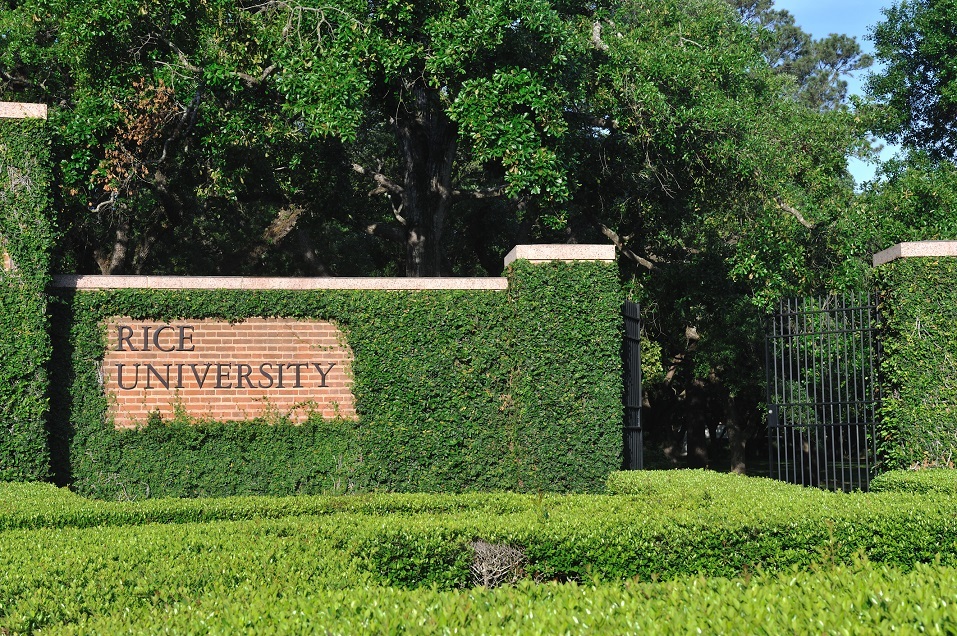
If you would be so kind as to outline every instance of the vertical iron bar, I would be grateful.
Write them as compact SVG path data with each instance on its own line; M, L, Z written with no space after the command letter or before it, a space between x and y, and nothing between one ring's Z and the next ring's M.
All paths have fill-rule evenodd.
M765 406L768 427L768 477L774 478L774 459L771 453L771 432L774 427L772 417L774 406L774 400L772 396L773 388L771 382L771 347L774 346L774 337L777 326L777 315L772 312L771 315L770 333L765 332L764 345L764 374L765 382L764 386L767 399Z
M794 395L796 382L795 375L798 382L800 371L795 369L795 346L799 346L800 341L799 331L797 327L797 318L799 310L797 300L793 300L793 308L789 300L789 307L791 311L790 323L792 327L789 334L790 347L787 358L789 381L787 385L789 409L789 417L785 420L789 434L789 443L791 451L791 457L790 466L793 470L793 479L799 483L803 476L803 472L798 453L799 445L794 438L800 434L799 426L801 419L801 413L800 408L795 408L795 399Z

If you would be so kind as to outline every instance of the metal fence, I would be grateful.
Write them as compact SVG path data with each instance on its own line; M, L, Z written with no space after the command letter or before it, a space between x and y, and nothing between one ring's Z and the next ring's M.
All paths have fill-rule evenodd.
M643 470L643 432L641 422L642 392L642 381L640 351L640 336L641 326L639 305L626 300L622 310L625 328L622 356L623 362L624 396L624 413L623 436L624 440L623 468L627 470Z
M770 473L772 477L791 482L837 490L867 489L873 472L876 453L876 426L879 395L877 376L879 349L877 340L878 316L874 297L865 293L783 300L772 316L766 342L768 386L768 426Z

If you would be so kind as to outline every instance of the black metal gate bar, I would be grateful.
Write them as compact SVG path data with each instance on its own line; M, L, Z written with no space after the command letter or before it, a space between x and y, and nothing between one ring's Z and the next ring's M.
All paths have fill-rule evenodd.
M879 395L876 375L878 350L876 335L878 319L874 298L851 293L843 296L782 300L771 318L766 341L766 360L768 395L769 462L772 477L792 482L841 490L867 489L876 457L876 424Z
M643 470L643 432L641 424L642 386L640 351L640 338L641 326L639 305L626 300L622 309L625 329L623 347L624 385L624 410L623 437L624 446L623 459L623 468L627 470Z

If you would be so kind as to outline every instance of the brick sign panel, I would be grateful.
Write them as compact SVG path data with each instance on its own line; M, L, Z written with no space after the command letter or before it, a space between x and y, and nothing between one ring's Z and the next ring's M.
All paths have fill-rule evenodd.
M101 369L104 387L111 399L111 412L116 428L129 428L144 423L149 413L157 411L168 418L177 408L194 417L221 420L242 420L278 414L287 415L294 421L301 422L313 411L327 418L338 416L354 419L355 413L351 385L351 353L340 330L331 322L284 319L250 319L237 323L212 320L191 320L163 322L115 318L107 323L108 343Z

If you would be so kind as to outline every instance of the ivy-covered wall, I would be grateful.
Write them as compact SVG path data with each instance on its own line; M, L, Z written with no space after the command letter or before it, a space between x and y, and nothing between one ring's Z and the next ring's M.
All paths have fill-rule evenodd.
M583 491L600 490L608 474L619 467L621 446L620 291L615 265L596 262L530 264L519 260L509 269L510 291L191 291L123 290L61 293L53 304L54 340L51 423L55 472L59 481L70 481L79 492L105 497L279 494L376 490L423 491L512 490ZM155 418L139 430L115 431L107 416L107 402L96 372L105 350L104 319L115 316L155 320L218 318L233 321L251 317L312 318L336 322L352 349L357 421L313 419L294 426L279 416L247 422L197 422L183 416L165 421Z
M45 479L49 474L49 452L45 422L47 407L46 365L50 355L45 290L49 277L49 262L53 236L49 196L50 188L49 147L45 120L29 119L24 120L2 119L0 123L0 257L3 261L0 265L0 481L24 481Z
M877 280L881 295L882 341L881 383L882 387L881 426L878 442L880 455L887 469L940 466L954 467L957 462L957 258L911 257L892 261L877 268Z

